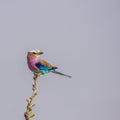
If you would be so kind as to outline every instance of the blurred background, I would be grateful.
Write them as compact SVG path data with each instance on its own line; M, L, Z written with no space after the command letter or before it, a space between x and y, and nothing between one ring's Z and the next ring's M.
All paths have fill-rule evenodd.
M71 75L71 79L50 73L39 78L38 87L38 94L34 102L36 105L33 109L33 113L37 114L33 120L120 120L120 46L120 0L46 0L42 1L38 0L1 0L0 3L0 65L0 77L1 81L0 88L0 118L6 120L25 120L23 115L25 111L26 103L25 99L30 96L32 91L33 75L27 67L26 57L28 50L37 49L46 53L40 57L47 60L50 63L58 67L61 72Z

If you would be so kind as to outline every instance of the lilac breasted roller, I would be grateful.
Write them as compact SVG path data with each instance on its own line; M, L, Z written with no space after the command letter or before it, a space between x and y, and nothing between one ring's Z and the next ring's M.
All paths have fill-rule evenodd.
M40 55L44 53L42 52L41 52L38 50L31 50L33 51L29 51L27 55L27 61L29 69L34 73L39 73L43 75L50 72L58 74L64 76L71 78L71 76L64 74L55 70L58 68L50 64L44 60L40 58Z

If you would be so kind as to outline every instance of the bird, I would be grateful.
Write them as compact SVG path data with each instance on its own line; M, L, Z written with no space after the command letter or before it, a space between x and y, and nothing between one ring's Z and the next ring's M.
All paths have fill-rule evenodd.
M41 73L39 74L44 75L51 72L52 73L58 74L62 76L64 76L69 78L73 77L72 76L62 73L56 70L57 69L59 68L50 64L46 61L40 58L42 57L39 57L43 54L45 54L39 50L35 49L35 50L28 51L27 56L27 63L30 70L34 73Z

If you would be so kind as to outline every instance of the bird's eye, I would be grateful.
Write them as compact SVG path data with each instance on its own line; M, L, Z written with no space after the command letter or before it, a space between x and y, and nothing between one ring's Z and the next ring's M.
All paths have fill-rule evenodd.
M36 54L34 51L33 54Z

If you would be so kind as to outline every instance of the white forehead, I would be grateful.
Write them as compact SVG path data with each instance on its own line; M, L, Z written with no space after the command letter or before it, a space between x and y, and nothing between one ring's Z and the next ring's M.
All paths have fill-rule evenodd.
M36 53L40 52L40 51L36 49L34 50L29 51L32 52L36 52Z

